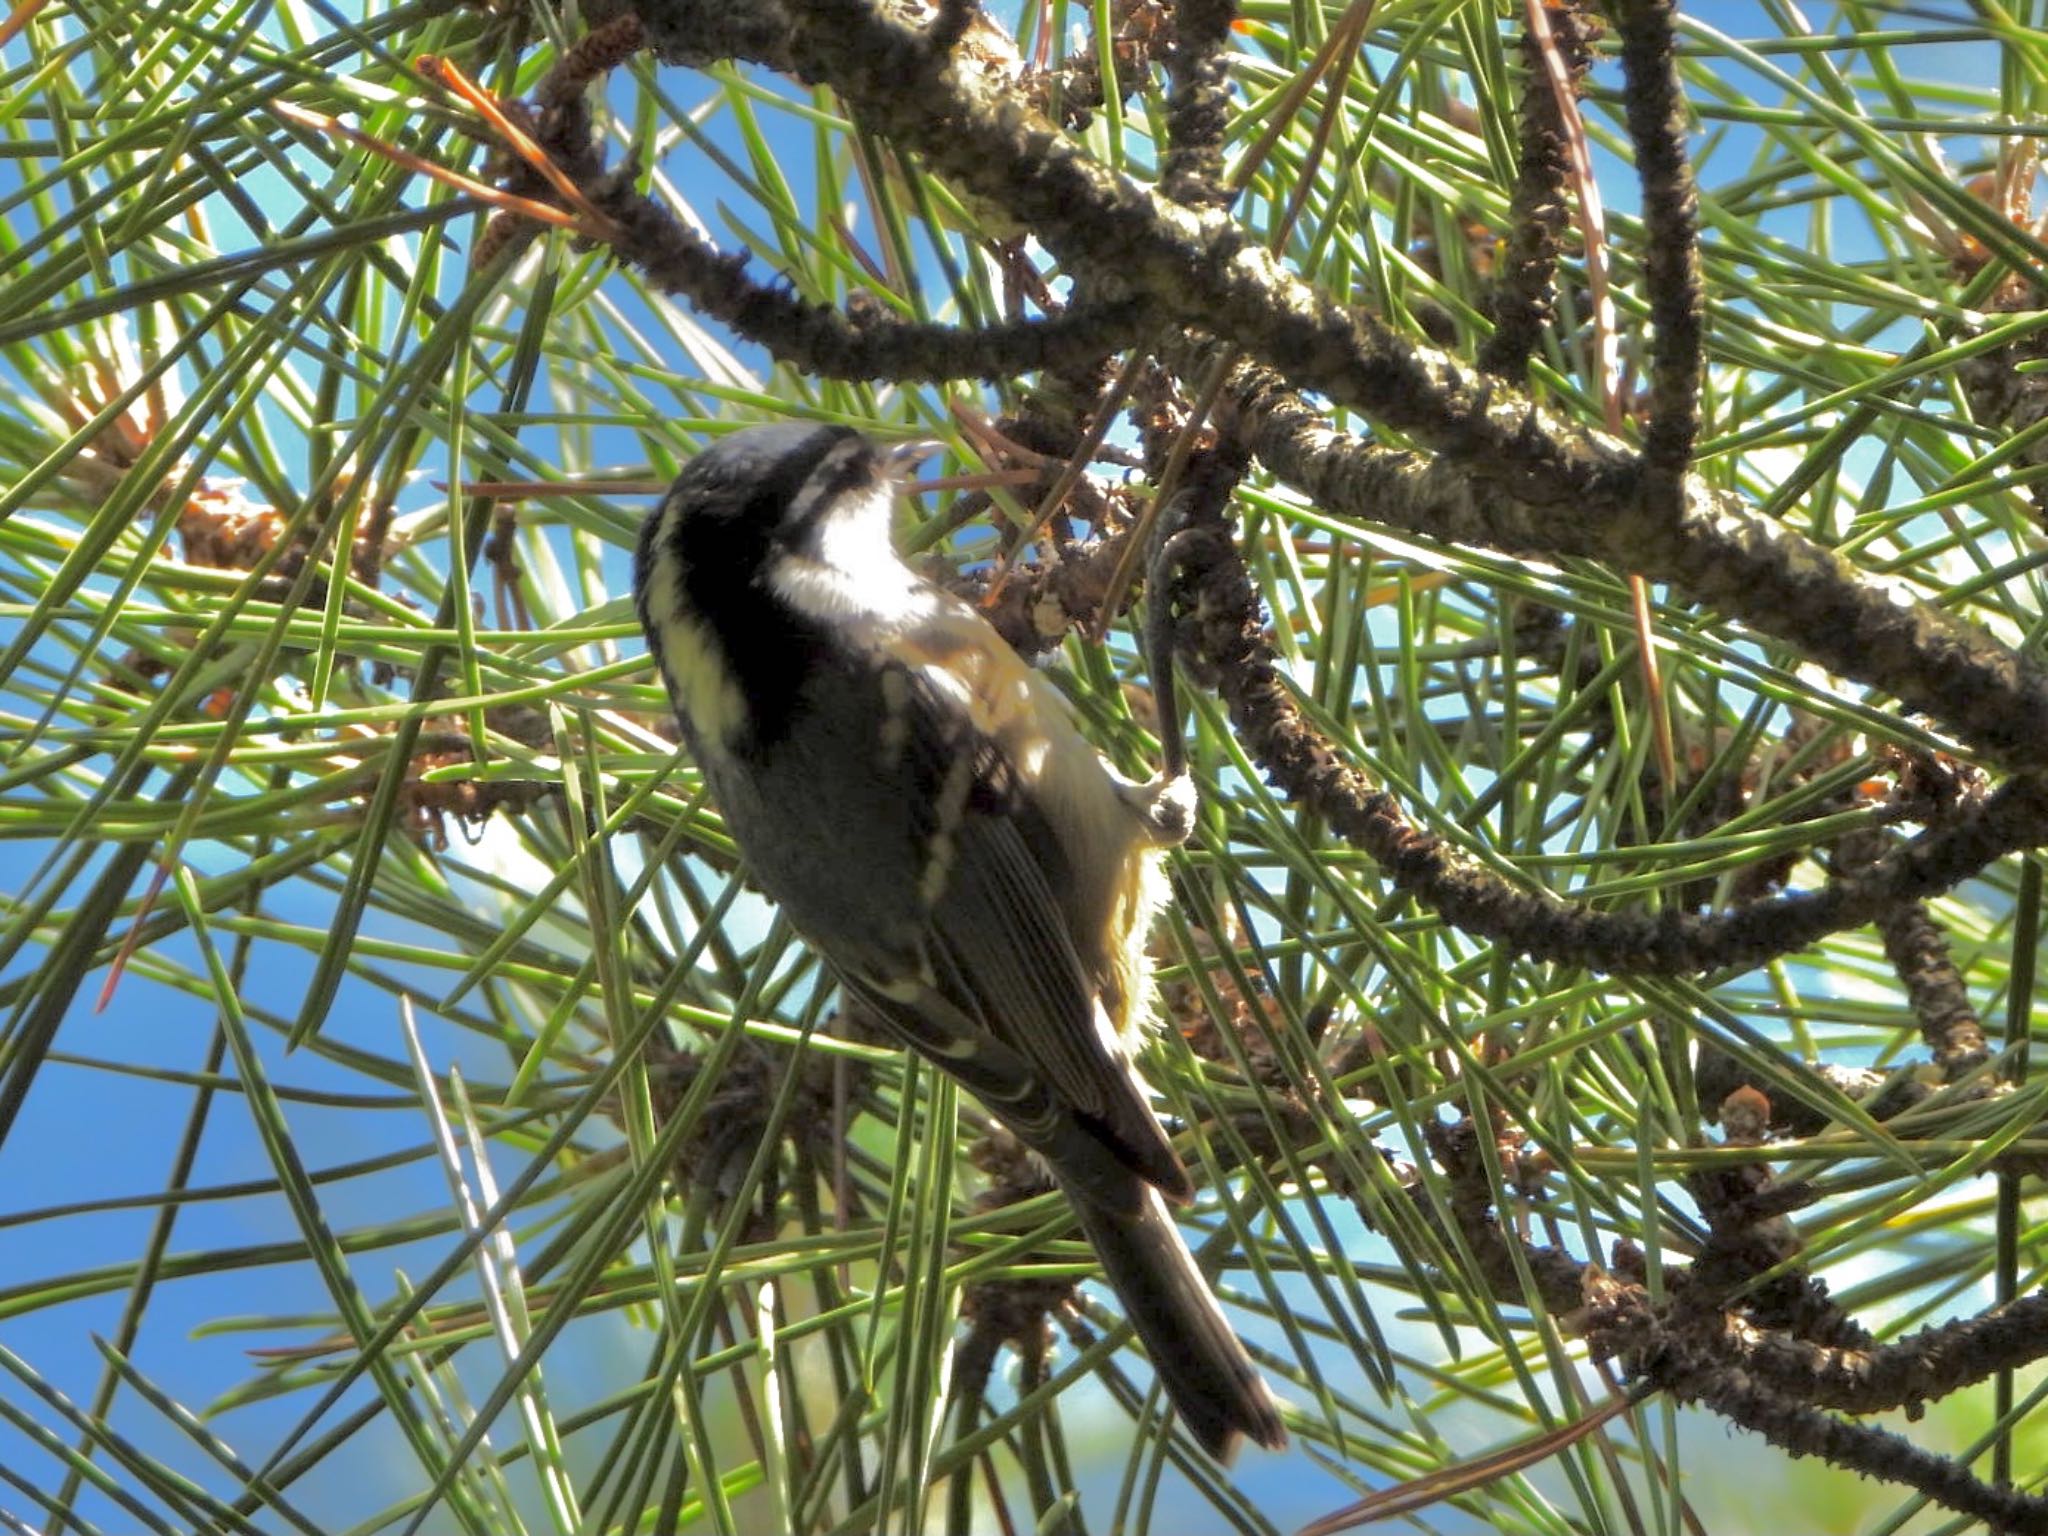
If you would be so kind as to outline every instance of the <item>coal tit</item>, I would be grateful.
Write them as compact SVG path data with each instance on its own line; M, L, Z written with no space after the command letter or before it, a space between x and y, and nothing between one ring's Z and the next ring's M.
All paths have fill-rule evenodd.
M758 886L779 904L860 1010L963 1084L1051 1168L1184 1422L1209 1453L1226 1460L1243 1437L1276 1449L1287 1439L1269 1391L1194 1262L1166 1205L1193 1197L1189 1177L1153 1112L1131 1061L1151 1012L1151 979L1142 944L1163 892L1158 850L1187 836L1194 802L1185 777L1137 784L1116 775L1082 735L1057 688L1021 660L974 608L917 577L890 548L890 517L900 466L896 457L848 427L785 424L741 430L696 456L643 527L633 573L637 608L691 752Z

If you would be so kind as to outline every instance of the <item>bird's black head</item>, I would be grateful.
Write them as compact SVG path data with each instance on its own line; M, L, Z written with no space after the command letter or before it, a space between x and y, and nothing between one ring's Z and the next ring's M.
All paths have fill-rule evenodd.
M652 651L661 660L687 729L757 746L774 738L800 679L812 675L831 637L816 617L793 605L770 577L783 562L827 559L827 529L862 512L883 511L880 526L856 530L888 562L886 514L893 479L891 457L850 427L787 423L747 428L722 439L692 459L642 528L634 565L635 602Z
M775 550L796 547L822 511L844 495L874 484L882 471L882 455L857 431L846 427L783 423L745 429L726 437L697 455L676 479L656 514L643 525L634 570L635 589L644 593L653 576L657 553L667 557L687 582L694 573L723 585L754 580Z

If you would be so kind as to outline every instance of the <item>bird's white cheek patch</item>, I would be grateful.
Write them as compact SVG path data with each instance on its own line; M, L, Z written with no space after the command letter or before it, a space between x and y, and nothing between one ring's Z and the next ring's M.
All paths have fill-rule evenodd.
M900 626L922 618L930 606L930 597L906 569L893 559L871 562L861 570L849 570L837 564L788 555L771 568L768 579L771 590L798 614L827 624L852 617L876 627Z
M926 616L932 607L932 595L895 553L889 541L889 516L894 494L893 483L884 482L848 495L848 503L835 507L818 521L815 547L807 553L791 552L770 566L767 577L773 590L801 614L828 621L854 616L870 624L889 626L911 623Z
M890 520L897 487L886 480L857 493L857 504L840 509L823 519L818 530L818 554L823 564L842 573L871 601L893 602L918 589L918 580L893 549L890 538Z

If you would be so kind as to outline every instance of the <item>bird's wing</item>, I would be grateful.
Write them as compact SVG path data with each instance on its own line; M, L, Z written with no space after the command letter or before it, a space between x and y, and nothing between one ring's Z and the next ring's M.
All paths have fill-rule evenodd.
M864 1002L926 1054L956 1074L1026 1141L1061 1162L1054 1143L1076 1132L1114 1151L1117 1163L1176 1199L1188 1199L1192 1188L1101 1008L1053 886L1066 878L1067 854L1020 765L1006 758L983 710L1042 706L998 665L990 687L963 698L957 667L936 680L927 666L904 666L904 691L890 703L903 712L905 728L897 733L912 783L937 786L926 836L932 859L921 891L925 905L920 974L907 978L898 964L859 965L852 956L837 956L841 973Z

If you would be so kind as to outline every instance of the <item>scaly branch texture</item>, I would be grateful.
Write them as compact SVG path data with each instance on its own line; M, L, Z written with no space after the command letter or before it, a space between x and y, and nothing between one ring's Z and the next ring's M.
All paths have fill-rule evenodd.
M1510 233L1498 257L1490 306L1493 330L1479 349L1476 362L1482 370L1511 380L1520 376L1555 316L1557 253L1570 216L1565 195L1569 159L1557 97L1547 84L1536 36L1525 30L1520 49L1526 78L1519 122L1519 166L1510 199ZM1564 8L1552 18L1551 26L1573 85L1581 84L1592 59L1585 21L1578 11Z
M1024 223L1099 302L1129 302L1157 323L1190 326L1270 365L1297 390L1318 393L1420 443L1430 454L1362 461L1363 443L1332 434L1289 462L1268 462L1279 478L1323 505L1364 517L1398 487L1394 502L1436 537L1522 554L1591 556L1664 583L1794 646L1835 673L1891 694L2009 767L2048 768L2048 671L1988 633L1917 599L1904 584L1869 574L1693 475L1672 495L1645 495L1643 459L1617 440L1532 401L1499 379L1392 331L1368 313L1315 290L1220 209L1187 207L1101 164L987 73L958 65L925 34L868 0L797 0L788 7L734 4L713 19L688 0L645 7L641 20L663 56L700 63L721 56L744 57L830 84L869 127L919 153L931 168ZM1669 280L1674 369L1683 372L1686 266ZM1674 442L1690 438L1673 395Z

